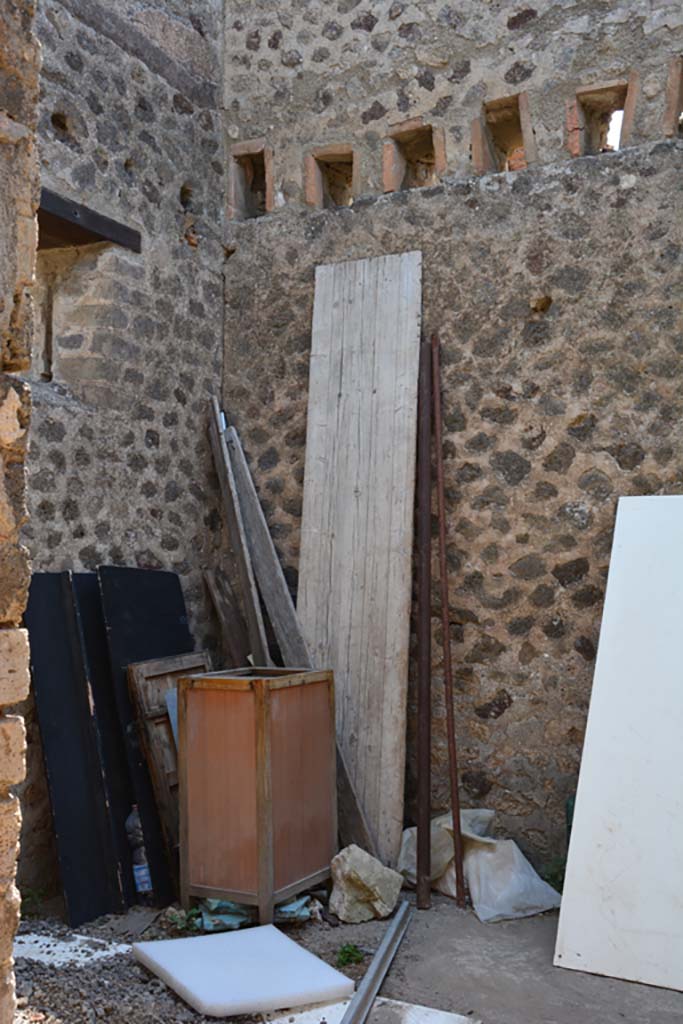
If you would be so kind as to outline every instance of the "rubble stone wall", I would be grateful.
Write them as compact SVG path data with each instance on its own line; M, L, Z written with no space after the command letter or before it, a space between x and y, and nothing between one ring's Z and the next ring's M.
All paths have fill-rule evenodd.
M197 646L218 647L218 632L201 570L212 563L222 528L214 472L205 429L208 397L219 390L222 362L224 160L220 111L222 0L123 0L41 0L35 27L43 49L39 126L41 186L141 232L141 253L107 242L68 248L40 249L38 258L33 369L30 374L34 398L32 440L28 466L31 521L24 533L35 571L91 570L101 563L173 570L179 572ZM57 887L52 830L35 709L28 704L29 772L22 796L25 809L24 847L20 872L21 885L43 896Z
M567 108L579 88L633 78L633 144L660 138L666 106L669 62L683 47L683 16L679 5L668 0L524 0L518 3L388 0L376 4L359 0L338 0L334 3L227 0L225 24L225 107L228 144L263 138L272 150L274 206L303 204L305 196L304 162L307 152L318 147L347 144L354 148L358 161L358 191L362 194L382 193L382 143L394 125L420 117L445 138L445 176L472 173L471 122L481 115L483 104L525 92L536 154L526 154L542 164L568 160Z
M39 252L32 380L34 399L27 540L36 570L89 569L106 562L179 571L198 645L217 646L217 631L200 572L225 550L216 483L205 433L207 397L222 383L225 406L238 422L291 587L296 590L314 265L325 262L417 248L424 250L425 330L440 330L444 342L452 638L458 665L458 712L464 788L468 801L497 807L503 827L540 861L563 850L565 799L574 788L597 639L616 497L621 493L676 493L681 489L679 323L681 143L675 141L683 15L673 0L527 0L516 5L498 2L318 0L41 0L36 27L44 51L39 124L42 185L142 232L141 254L107 243ZM628 82L629 146L619 153L576 159L577 88ZM471 177L481 163L471 128L487 103L522 94L526 171ZM36 724L28 704L29 756L22 879L38 891L51 876L51 826ZM400 176L389 139L405 121L433 126L437 185L383 196L383 170ZM306 205L321 198L312 153L333 162L340 184L347 149L354 151L353 206L319 212ZM434 810L447 805L438 601L434 593L435 681ZM11 349L27 345L21 304L14 301ZM267 216L225 222L263 203ZM409 794L414 770L412 723L409 738Z
M233 225L226 296L226 377L223 404L241 432L278 550L296 587L306 426L308 365L316 264L416 249L423 250L424 334L438 331L442 339L450 600L450 637L456 669L456 708L464 802L497 808L501 827L540 863L564 852L564 801L574 792L597 644L617 496L683 493L683 310L680 303L683 242L683 142L662 142L537 169L471 178L357 202L353 207L309 213L293 208ZM435 812L448 806L438 567L434 549L433 636L433 804ZM414 678L410 694L409 794L414 793Z
M14 0L0 9L0 246L0 1024L12 1024L15 1006L12 964L12 945L19 918L20 898L15 882L21 819L19 802L12 789L24 778L26 744L23 718L7 710L27 696L29 685L29 656L26 630L20 628L30 576L28 552L20 543L20 529L26 518L25 485L25 462L30 413L30 389L15 373L28 367L31 331L31 307L30 288L33 279L36 241L35 212L38 191L35 143L39 53L33 30L33 4L28 0Z
M669 0L530 0L518 4L340 0L330 3L226 2L224 112L229 189L226 280L225 405L239 424L291 587L296 589L314 265L418 248L423 251L425 331L439 330L444 344L452 640L458 667L457 708L465 800L497 808L501 826L541 863L564 851L564 802L575 787L618 494L679 493L683 478L679 414L681 245L678 122L682 92L683 12ZM626 106L623 151L583 158L581 89L617 90ZM515 174L486 174L486 133L473 131L487 105L517 96L525 153L514 152ZM431 187L383 193L400 185L401 170L393 140L404 123L433 126L435 182ZM448 805L438 598L434 595L434 810ZM353 149L353 206L314 211L323 194L314 159L341 160ZM261 148L266 214L250 219L244 156ZM414 791L414 714L411 706L408 794Z

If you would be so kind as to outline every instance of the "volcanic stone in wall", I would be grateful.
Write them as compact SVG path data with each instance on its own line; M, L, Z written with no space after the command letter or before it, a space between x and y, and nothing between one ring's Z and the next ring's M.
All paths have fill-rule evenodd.
M539 863L565 850L564 803L575 787L596 649L617 495L683 492L683 392L678 351L683 322L675 296L680 288L680 264L668 256L682 250L683 146L671 142L586 159L577 163L403 193L342 210L300 214L283 210L259 223L245 222L231 229L235 246L226 290L225 403L240 430L278 549L293 582L296 578L314 267L320 263L420 248L424 259L423 329L441 334L443 361L451 637L456 679L456 716L464 791L470 803L494 806L502 825ZM448 807L447 750L441 692L442 642L435 595L433 667L433 811ZM414 669L412 664L408 742L409 803L414 781ZM526 325L534 320L545 326L530 342Z

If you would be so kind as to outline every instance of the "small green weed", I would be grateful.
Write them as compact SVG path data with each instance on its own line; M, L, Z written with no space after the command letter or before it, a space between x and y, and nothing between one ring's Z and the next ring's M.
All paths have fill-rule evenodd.
M354 944L348 943L341 946L337 953L337 966L344 967L354 964L359 964L364 960L365 954Z
M560 857L556 857L543 866L539 873L544 880L559 892L562 892L564 882L566 866L566 858Z
M43 902L46 898L46 892L42 889L35 889L27 887L21 890L21 917L37 917L41 915Z
M176 932L180 933L195 932L201 929L201 911L196 907L187 911L180 909L179 910L169 909L166 914L167 920Z

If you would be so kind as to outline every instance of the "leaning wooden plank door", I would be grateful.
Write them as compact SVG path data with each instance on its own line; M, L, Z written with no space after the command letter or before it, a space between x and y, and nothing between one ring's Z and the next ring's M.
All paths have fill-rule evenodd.
M129 690L136 713L141 745L144 752L154 791L163 833L173 871L177 874L178 847L179 841L178 776L176 744L166 699L169 690L176 690L178 678L210 671L210 659L207 652L194 653L130 664L127 670Z
M387 863L396 861L402 832L415 462L418 362L421 320L421 252L403 254L317 267L313 318L298 612L314 664L335 670L338 738L353 782L375 837L378 853Z

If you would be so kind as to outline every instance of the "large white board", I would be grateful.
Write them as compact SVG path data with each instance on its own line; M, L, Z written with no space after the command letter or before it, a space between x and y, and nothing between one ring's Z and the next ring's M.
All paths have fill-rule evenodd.
M619 502L596 666L581 767L554 962L558 966L675 989L683 990L683 773L680 762L683 745L683 496L663 497L626 497Z
M311 355L298 603L298 613L314 666L334 669L339 743L382 859L392 864L398 856L403 822L405 742L416 442L417 388L421 316L421 255L420 251L317 267Z

